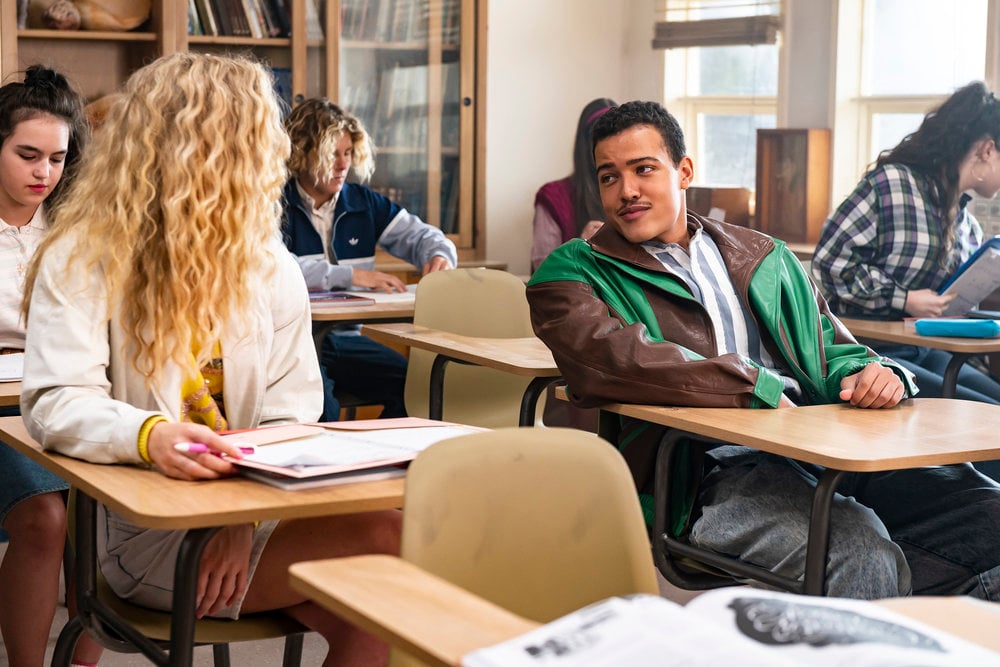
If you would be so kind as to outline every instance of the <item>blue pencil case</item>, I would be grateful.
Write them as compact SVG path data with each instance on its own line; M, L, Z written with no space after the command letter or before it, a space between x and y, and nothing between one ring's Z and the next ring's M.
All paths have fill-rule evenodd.
M966 337L977 338L992 338L1000 336L1000 321L988 319L945 319L916 319L915 324L915 330L919 335L932 336Z

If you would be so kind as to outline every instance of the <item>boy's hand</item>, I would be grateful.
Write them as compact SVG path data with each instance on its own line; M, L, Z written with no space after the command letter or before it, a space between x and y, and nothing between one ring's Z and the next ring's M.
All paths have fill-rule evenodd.
M441 255L434 255L422 268L422 276L428 275L430 273L442 270L449 270L454 268L449 259Z
M874 362L868 364L859 372L844 378L841 382L840 398L859 408L891 408L898 404L902 399L905 393L905 387L897 375L889 368Z
M406 292L405 284L396 276L378 271L355 268L353 272L352 286L369 288L377 291L390 292Z

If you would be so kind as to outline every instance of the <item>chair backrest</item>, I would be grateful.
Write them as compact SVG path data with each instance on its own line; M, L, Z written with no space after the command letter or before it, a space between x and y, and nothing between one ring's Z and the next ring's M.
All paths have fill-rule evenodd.
M402 542L402 558L520 615L543 623L610 596L658 592L651 549L632 476L619 453L610 444L591 433L565 428L506 428L441 441L421 453L408 469Z
M523 280L505 271L475 268L434 272L422 278L417 288L414 316L414 324L470 336L501 338L519 338L533 335ZM521 398L530 379L495 370L450 363L445 372L443 415L444 420L492 428L517 425ZM408 415L427 418L430 370L435 354L411 348L405 386L405 400Z

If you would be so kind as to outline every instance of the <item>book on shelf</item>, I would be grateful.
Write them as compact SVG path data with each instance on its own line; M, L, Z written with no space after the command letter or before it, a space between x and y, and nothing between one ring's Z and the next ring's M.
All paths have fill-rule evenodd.
M322 41L324 38L324 28L321 22L321 13L315 0L305 0L304 5L305 5L306 39L312 41Z
M197 11L195 0L188 0L187 19L187 35L200 35L204 34L200 18Z
M240 473L259 481L283 488L304 488L374 479L383 479L402 475L406 465L428 446L442 440L479 431L479 428L418 418L399 418L275 426L231 433L222 436L236 444L254 447L253 453L231 461Z
M862 667L936 667L970 665L998 667L1000 654L869 601L807 596L729 587L701 594L683 606L659 596L645 595L611 598L552 621L515 639L471 652L462 658L462 667L620 667L664 667L698 665L735 665L741 667L841 666ZM983 615L997 613L987 606L982 611ZM972 605L990 603L969 600Z
M279 33L275 36L282 37L288 37L291 33L291 19L290 0L264 0L270 7L279 27Z
M344 291L309 291L309 299L311 303L325 305L342 306L374 305L375 301L373 298L354 292Z
M205 0L211 8L211 11L216 20L218 28L217 36L231 36L235 34L231 15L229 8L229 0Z
M202 28L202 34L210 36L216 36L220 34L218 25L210 0L195 0L197 10Z
M940 294L956 294L955 298L949 303L942 315L946 316L959 315L973 309L986 297L1000 286L1000 236L995 236L984 242L954 273L941 289Z
M281 23L276 13L276 9L274 3L270 0L258 0L258 8L263 26L265 37L278 37L282 36L282 30Z
M251 37L259 39L265 37L265 30L262 23L261 18L258 12L258 6L255 0L242 0L242 5L243 15L246 21L248 28Z

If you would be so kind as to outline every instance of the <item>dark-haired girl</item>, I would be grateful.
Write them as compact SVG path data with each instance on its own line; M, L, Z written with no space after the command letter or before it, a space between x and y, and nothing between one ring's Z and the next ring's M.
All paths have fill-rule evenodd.
M28 263L46 232L46 205L56 201L71 177L88 133L82 102L62 75L42 66L28 68L24 81L0 86L0 354L24 351L25 331L19 316ZM66 535L66 511L62 492L69 487L64 481L0 442L0 523L9 535L9 543L0 570L0 625L10 665L42 665L57 602L60 570ZM81 664L96 663L102 649L85 637L79 642L75 659ZM16 407L4 414L18 414Z
M941 105L927 114L918 129L904 138L897 146L880 154L874 166L824 224L811 268L836 315L892 320L907 317L939 317L954 296L937 294L954 270L972 254L984 240L982 228L967 208L971 193L990 199L1000 190L1000 103L982 82L973 82L957 90ZM901 363L915 374L921 397L941 397L944 370L951 356L948 352L912 345L874 344L872 349ZM1000 384L988 375L966 365L959 373L956 397L1000 404ZM1000 463L977 464L980 468L1000 480Z

